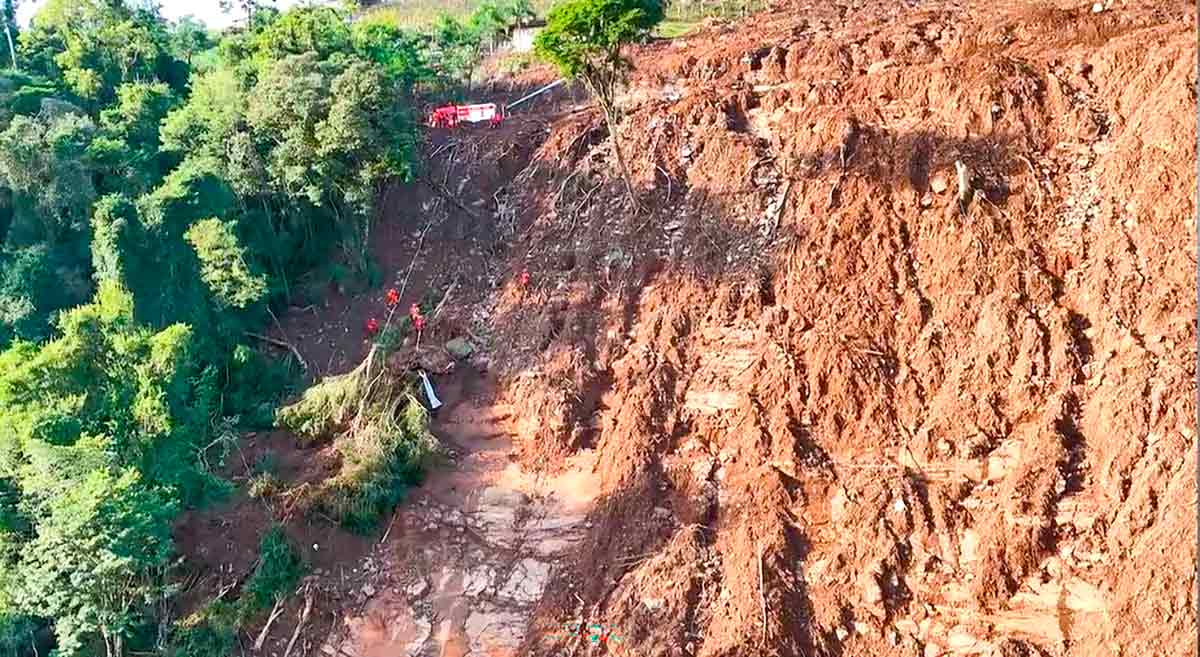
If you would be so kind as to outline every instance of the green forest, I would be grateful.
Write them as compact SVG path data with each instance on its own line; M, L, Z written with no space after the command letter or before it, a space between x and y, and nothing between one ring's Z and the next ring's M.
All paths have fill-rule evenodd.
M530 12L527 2L485 3L467 17L445 17L418 32L384 20L351 21L348 9L306 6L285 13L243 2L247 19L218 35L192 19L169 23L153 8L120 0L49 0L26 27L16 24L13 0L0 0L0 249L0 655L226 655L232 646L232 628L270 607L273 591L294 584L299 569L280 532L264 536L260 564L237 603L218 605L183 621L166 612L178 588L172 526L180 512L222 502L234 487L218 474L221 446L229 435L275 424L277 404L298 390L295 363L265 356L248 335L262 330L289 307L310 302L332 283L380 284L366 244L383 186L412 179L420 167L418 98L431 90L452 95L491 43ZM382 440L377 449L403 452L405 445ZM414 433L419 413L404 420ZM394 491L373 500L394 503Z

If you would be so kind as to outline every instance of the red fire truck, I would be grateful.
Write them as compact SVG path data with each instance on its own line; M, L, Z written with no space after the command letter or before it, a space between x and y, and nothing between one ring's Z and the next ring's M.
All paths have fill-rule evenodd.
M463 105L450 105L437 108L430 114L428 125L433 128L455 128L462 122L476 123L487 122L493 127L499 125L503 120L503 115L494 102L485 104Z
M462 105L447 105L433 109L428 118L428 125L432 128L456 128L461 122L476 123L487 122L493 127L499 126L509 114L512 109L542 94L563 84L564 80L559 79L502 108L493 103Z

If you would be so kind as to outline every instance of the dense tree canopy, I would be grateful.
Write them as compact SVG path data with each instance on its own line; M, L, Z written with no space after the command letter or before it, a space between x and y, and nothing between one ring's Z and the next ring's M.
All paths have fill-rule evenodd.
M141 80L158 79L181 91L186 81L186 66L171 55L166 24L150 9L133 9L121 2L109 0L49 0L34 18L28 30L21 35L19 49L31 70L61 80L67 90L87 102L91 110L113 101L119 84Z
M274 396L287 380L278 368L245 344L247 333L261 329L267 310L289 306L297 282L333 260L363 275L369 270L364 238L382 185L412 176L416 163L415 86L436 80L428 61L431 37L380 23L352 24L338 8L304 7L285 13L256 7L246 28L217 38L188 18L170 26L147 4L107 0L49 0L21 34L10 26L20 70L0 69L0 654L126 655L135 650L185 655L151 631L162 602L171 592L172 522L179 510L218 500L229 488L209 470L205 452L217 425L259 426L272 421ZM178 642L203 636L180 630Z
M220 491L220 482L196 466L193 454L205 432L214 399L211 386L194 386L197 365L188 326L175 325L158 332L141 327L134 319L132 296L113 283L104 283L92 303L64 313L60 322L61 336L42 345L20 341L0 356L0 480L8 491L6 532L0 532L0 553L6 560L0 570L10 573L0 600L7 600L11 616L53 619L59 654L96 654L95 645L104 645L106 655L122 654L123 641L133 633L165 584L162 573L170 555L170 522L179 503L196 503Z
M417 167L418 126L413 104L421 85L447 90L517 21L530 15L528 0L486 3L466 21L448 19L421 33L381 21L352 22L341 8L306 6L283 13L243 0L246 24L217 36L190 18L169 25L150 3L119 0L48 0L23 32L12 21L14 0L0 0L0 21L15 47L0 57L0 655L78 657L148 654L227 657L231 627L298 578L299 564L284 559L280 532L262 542L286 572L259 568L246 593L252 604L213 607L160 633L155 626L173 589L171 524L179 511L222 498L231 488L211 471L207 450L231 429L270 425L287 372L247 344L247 335L262 329L269 310L284 312L303 283L336 266L369 278L366 237L383 184L410 179ZM390 478L367 498L374 515L399 495L394 488L413 478L403 459L384 452L403 449L403 436L420 434L418 413L403 429L381 425L376 448Z

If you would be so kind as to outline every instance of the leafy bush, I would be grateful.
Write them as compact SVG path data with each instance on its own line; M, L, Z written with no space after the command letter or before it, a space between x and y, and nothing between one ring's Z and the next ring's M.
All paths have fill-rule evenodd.
M276 405L294 392L300 380L301 371L291 354L281 358L269 358L260 352L243 345L239 345L234 348L226 370L226 378L223 385L222 414L239 416L243 428L258 430L274 426Z
M91 287L83 273L73 267L74 261L67 248L51 249L46 243L31 246L0 249L0 344L8 344L14 339L37 341L48 337L51 329L51 321L58 311L86 300Z
M361 365L348 374L328 378L309 389L299 401L278 411L278 423L294 432L304 441L314 441L336 434L335 444L342 459L338 474L322 483L316 495L315 503L350 530L364 532L374 527L380 517L397 503L408 488L419 482L430 459L436 452L436 441L428 430L428 414L411 393L409 385L382 371L379 365L385 352L375 346Z
M59 244L69 239L86 226L90 206L97 196L93 181L94 169L86 154L95 134L95 124L88 118L72 112L58 115L31 117L17 115L0 134L0 184L11 190L19 208L26 207L27 212L16 212L5 237L5 243L23 246L44 242ZM28 199L28 205L18 204L21 199Z
M295 403L278 409L275 419L278 425L291 431L308 444L332 436L334 432L345 426L356 410L357 403L363 396L369 381L362 372L360 368L346 374L327 377L304 392L301 399Z
M430 458L435 452L435 443L427 428L428 420L426 410L409 394L404 398L366 411L367 417L358 429L340 439L336 445L343 461L339 473L324 484L319 504L334 518L352 531L368 532L402 499L407 490L420 482Z
M291 594L304 574L306 569L300 557L282 527L277 525L271 527L260 540L258 563L253 573L244 586L238 604L238 618L243 622L247 622L263 612L271 609L277 601Z
M292 593L305 572L305 567L281 526L272 526L260 539L258 563L236 602L216 600L174 624L165 653L168 657L228 657L233 654L238 631L254 621L279 601Z
M529 53L512 53L501 58L497 63L497 70L501 73L511 75L517 74L531 67L538 61L536 55Z
M175 623L166 652L168 657L228 657L234 653L238 623L237 610L233 605L222 601L214 601L198 611Z
M253 499L265 499L273 497L279 493L284 487L284 483L280 481L277 477L269 473L252 476L247 489L247 495Z
M200 277L208 287L215 301L224 308L245 309L264 300L267 290L266 279L252 272L245 256L245 251L234 232L234 224L211 218L194 223L183 235L194 248L200 264Z
M528 0L484 0L480 2L464 3L457 8L448 2L425 8L407 5L402 13L383 8L373 10L360 22L369 25L387 25L401 33L404 26L421 28L424 32L411 40L425 64L422 69L436 75L437 81L444 87L453 87L469 79L485 53L492 51L516 25L535 16L534 6ZM428 76L417 79L426 82L434 80Z

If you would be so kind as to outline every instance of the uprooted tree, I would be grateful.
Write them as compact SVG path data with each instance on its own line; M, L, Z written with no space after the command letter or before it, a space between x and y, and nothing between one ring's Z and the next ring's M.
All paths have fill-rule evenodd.
M619 114L616 104L616 93L631 65L621 54L622 46L644 38L663 18L664 12L661 0L568 0L552 8L547 18L547 25L535 40L535 52L542 58L555 65L565 77L582 80L603 111L627 193L636 207L638 203L634 194L630 175L621 150L617 130Z

